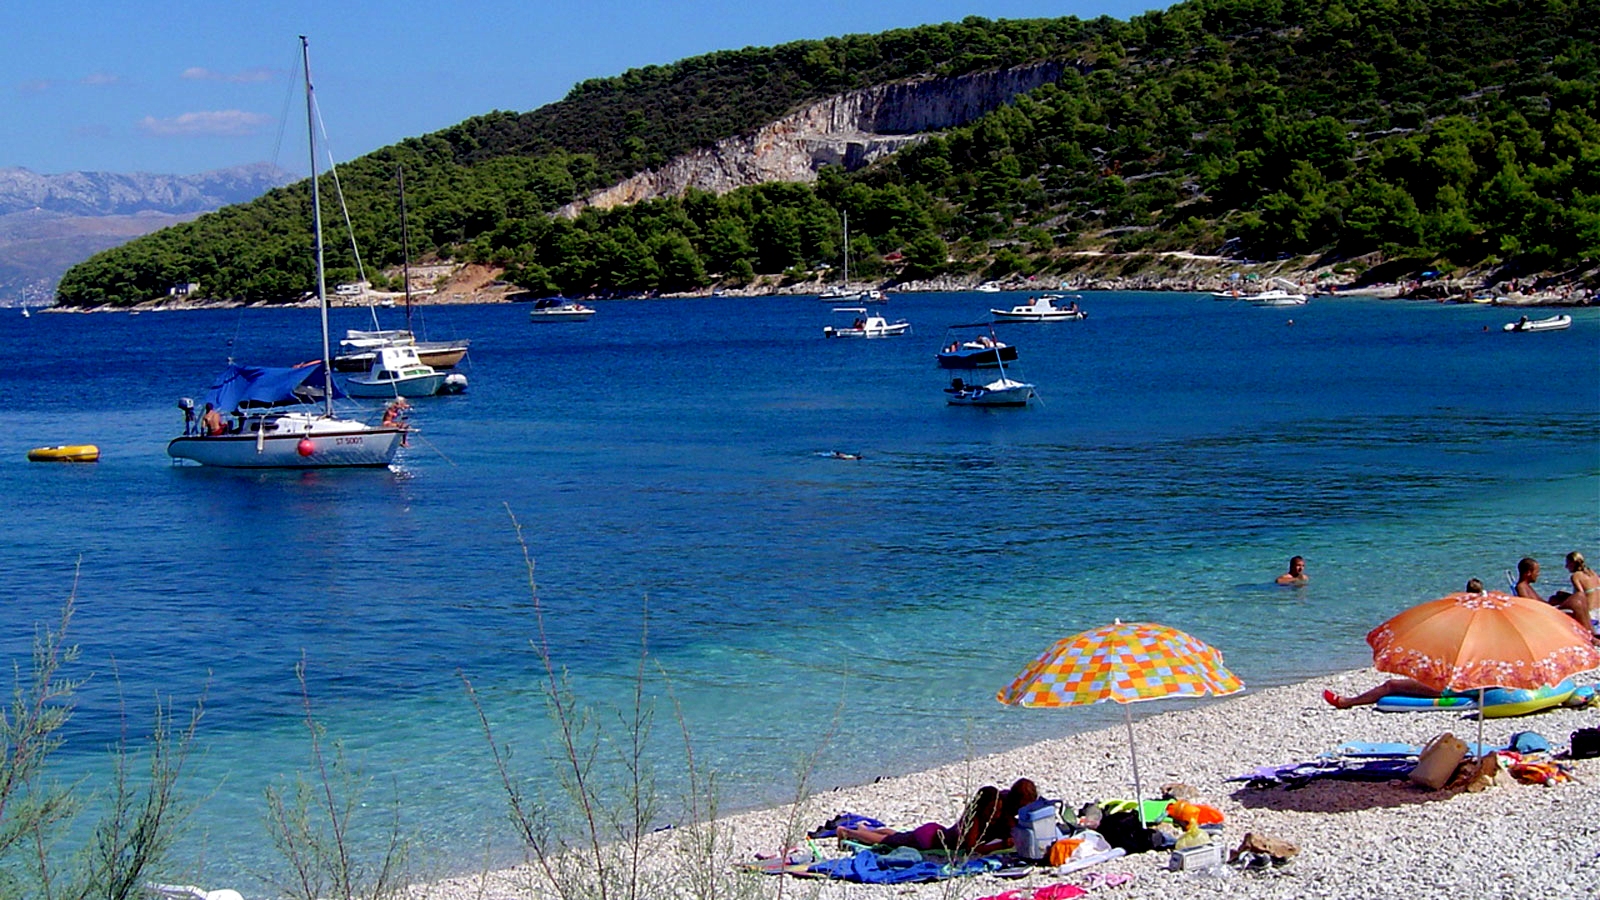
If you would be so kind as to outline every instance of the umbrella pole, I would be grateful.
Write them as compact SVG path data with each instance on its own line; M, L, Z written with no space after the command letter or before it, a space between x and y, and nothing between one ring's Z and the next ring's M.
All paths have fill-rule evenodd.
M1141 828L1147 827L1143 810L1142 793L1140 782L1131 716L1131 712L1128 704L1124 703L1125 719L1129 737L1130 756L1132 761L1132 768L1134 787L1134 800Z
M1478 705L1478 738L1475 759L1480 761L1485 757L1484 744L1484 710L1485 688L1480 686L1479 690Z

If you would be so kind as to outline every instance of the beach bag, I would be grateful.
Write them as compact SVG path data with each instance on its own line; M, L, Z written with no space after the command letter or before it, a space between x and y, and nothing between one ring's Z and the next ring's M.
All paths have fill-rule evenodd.
M1600 728L1584 728L1573 732L1570 739L1570 756L1574 759L1584 759L1600 757Z
M1412 782L1432 790L1439 790L1449 781L1467 754L1467 745L1448 731L1428 742L1420 751L1417 765L1409 777Z
M1061 836L1058 811L1060 801L1038 799L1018 810L1016 821L1011 833L1013 848L1016 855L1025 860L1041 860L1047 857L1051 847Z

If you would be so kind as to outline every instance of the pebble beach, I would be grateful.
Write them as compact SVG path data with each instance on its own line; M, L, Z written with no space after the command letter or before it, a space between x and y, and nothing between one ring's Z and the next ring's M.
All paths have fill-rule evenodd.
M1347 741L1399 741L1422 744L1445 730L1470 743L1476 740L1478 720L1456 712L1384 713L1370 707L1335 711L1320 698L1323 688L1354 695L1387 676L1367 669L1218 700L1145 704L1140 713L1165 705L1166 710L1133 723L1145 796L1157 796L1160 786L1180 781L1226 816L1221 842L1225 858L1247 832L1290 841L1301 851L1285 866L1246 871L1225 866L1208 870L1169 872L1167 850L1132 855L1059 877L1043 866L1018 879L982 875L921 884L881 886L763 874L733 875L728 896L846 898L986 898L1016 890L1023 899L1039 888L1062 883L1086 886L1091 897L1407 897L1579 898L1600 894L1600 759L1566 760L1574 780L1550 786L1521 784L1504 775L1482 792L1430 791L1403 780L1384 782L1317 780L1299 788L1253 788L1227 779L1259 766L1308 760ZM1131 795L1127 730L1117 727L1073 735L904 775L818 793L801 804L743 813L719 820L715 827L726 848L723 868L795 845L799 836L841 811L869 815L905 829L930 820L950 823L976 787L1030 776L1045 797L1063 800L1069 811L1094 800ZM1518 731L1536 731L1563 754L1573 731L1600 724L1600 710L1592 707L1556 709L1484 722L1484 743L1499 746ZM548 897L525 870L514 869L414 886L412 897L438 900ZM662 867L679 859L668 831L651 856ZM828 838L814 842L826 853L842 855ZM1034 710L1038 715L1071 715L1071 710ZM1111 887L1104 875L1133 877ZM1595 684L1595 672L1573 680Z

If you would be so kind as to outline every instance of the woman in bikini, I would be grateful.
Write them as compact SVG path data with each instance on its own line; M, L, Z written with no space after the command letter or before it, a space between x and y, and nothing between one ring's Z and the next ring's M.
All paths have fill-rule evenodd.
M1593 632L1593 614L1600 605L1600 576L1587 566L1584 556L1577 550L1566 555L1565 566L1571 577L1572 592L1558 591L1547 601L1572 615L1581 624Z
M854 827L838 826L836 833L839 838L863 844L879 844L892 847L911 847L920 851L939 850L949 853L989 853L1009 843L1011 827L1015 825L1018 810L1037 799L1039 793L1031 780L1022 777L1004 792L992 786L981 787L954 826L946 827L931 821L909 831L897 831L887 828Z

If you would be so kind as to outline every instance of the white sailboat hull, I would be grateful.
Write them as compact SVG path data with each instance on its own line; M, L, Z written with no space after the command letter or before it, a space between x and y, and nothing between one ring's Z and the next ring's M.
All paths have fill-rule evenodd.
M266 433L245 433L210 436L181 436L170 441L166 452L170 457L222 468L313 468L386 466L392 461L400 446L405 431L397 427L375 427L356 422L332 418L290 414L269 422Z

